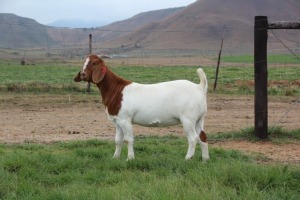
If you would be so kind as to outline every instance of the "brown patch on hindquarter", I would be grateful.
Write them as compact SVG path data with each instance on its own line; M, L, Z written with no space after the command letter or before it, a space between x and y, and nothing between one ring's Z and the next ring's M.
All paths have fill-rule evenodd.
M202 130L199 136L199 137L201 141L206 143L207 141L207 137L204 131Z

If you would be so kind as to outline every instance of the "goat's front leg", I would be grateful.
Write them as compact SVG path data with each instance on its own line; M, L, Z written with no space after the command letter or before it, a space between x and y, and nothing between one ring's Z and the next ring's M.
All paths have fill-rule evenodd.
M197 137L195 137L194 133L193 135L189 135L187 136L188 142L188 149L185 159L187 160L191 159L194 155L195 154L195 150L197 142Z
M116 129L115 141L116 145L115 154L114 152L113 158L119 158L120 156L123 143L124 139L124 135L122 129L117 125L115 125Z
M134 140L132 128L132 125L130 121L126 121L124 120L118 123L121 128L124 135L124 139L128 144L128 156L127 160L131 160L134 159L134 150L133 148Z

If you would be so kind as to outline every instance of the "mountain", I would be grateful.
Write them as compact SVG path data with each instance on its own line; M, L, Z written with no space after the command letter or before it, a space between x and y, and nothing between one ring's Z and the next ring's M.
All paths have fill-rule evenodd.
M31 48L50 45L53 45L57 42L50 38L46 29L44 25L40 24L34 20L28 18L20 17L14 14L0 14L0 47L9 48Z
M99 37L99 33L103 33L101 34L100 34L103 40L112 39L114 39L119 36L126 35L126 34L134 32L144 26L148 24L159 22L161 20L183 9L185 7L179 7L181 8L176 8L164 9L146 12L141 13L134 16L128 19L122 21L116 22L106 26L102 27L101 27L96 31L94 32L100 32L95 34Z
M113 40L107 41L101 45L117 48L121 46L133 49L137 47L142 47L145 49L163 49L167 47L175 49L200 49L219 48L221 39L224 38L224 47L235 47L239 45L246 49L253 49L253 32L254 16L259 15L264 15L268 16L269 21L300 21L300 1L294 0L199 0L194 3L178 11L172 15L168 16L157 22L147 24L136 31L129 34ZM297 37L297 34L292 34L286 38Z
M129 52L137 50L146 49L154 51L160 49L179 49L205 51L214 50L219 48L222 37L224 40L224 48L235 52L253 50L253 32L254 17L257 15L267 15L270 21L300 21L300 0L199 0L185 7L166 9L142 13L125 20L113 23L105 26L93 28L78 28L74 29L68 28L58 28L42 25L31 19L19 17L11 14L0 14L0 47L11 48L48 48L52 47L73 50L86 49L89 34L93 34L93 48L97 51L104 50L108 52ZM281 31L277 34L286 42L291 42L298 41L299 35L289 31ZM272 34L268 37L272 42Z
M40 24L34 20L28 18L20 17L14 14L10 14L0 13L0 48L34 48L38 47L43 48L63 48L67 47L78 48L87 43L87 39L89 34L93 35L94 42L101 42L113 39L133 31L139 28L145 24L160 20L160 19L170 15L181 9L182 8L173 8L169 9L166 9L141 13L126 20L113 23L109 25L95 28L71 28L47 26ZM80 19L75 27L80 26ZM68 23L63 21L62 21L62 23Z

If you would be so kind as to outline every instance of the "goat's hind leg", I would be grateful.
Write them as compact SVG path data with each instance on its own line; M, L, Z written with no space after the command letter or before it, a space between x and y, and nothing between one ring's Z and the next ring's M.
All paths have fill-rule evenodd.
M204 134L205 135L204 131L201 131L201 132L198 138L199 143L201 148L202 154L202 161L205 162L209 160L210 159L209 156L208 143L203 141L202 141L204 137L207 137L202 135Z
M210 159L209 157L209 153L207 139L206 135L204 131L203 126L204 122L203 119L200 119L196 124L196 128L195 128L198 135L198 138L197 139L200 145L202 153L202 158L203 162L205 162Z
M197 143L197 139L198 137L196 133L194 123L190 121L186 120L181 120L182 124L188 140L188 150L185 159L188 160L192 158L194 156L195 150Z
M119 158L121 153L122 146L124 141L124 135L122 129L117 125L115 125L116 129L115 141L116 145L115 154L114 152L113 158Z

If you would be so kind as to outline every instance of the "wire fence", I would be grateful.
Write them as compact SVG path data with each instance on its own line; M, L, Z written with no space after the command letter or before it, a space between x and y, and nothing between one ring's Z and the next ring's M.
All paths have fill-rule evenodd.
M215 24L211 24L204 28L191 30L165 30L161 31L151 30L138 31L125 27L121 29L112 27L108 28L78 29L48 27L43 25L20 22L5 23L1 22L0 45L0 59L10 58L14 58L18 59L22 58L35 59L82 59L85 55L89 54L89 34L93 34L93 52L100 54L109 54L115 57L135 57L139 58L160 57L188 57L199 56L204 58L217 57L222 38L224 40L223 55L228 56L253 54L253 24L249 24L241 22L236 22L226 26ZM294 30L287 30L283 32L274 31L270 33L269 41L270 49L269 53L277 54L289 47L291 51L299 52L299 34ZM156 40L163 41L163 44L149 45L150 41L144 42L141 40L151 34L151 39L154 44ZM280 43L279 38L283 39ZM121 39L117 38L122 35ZM189 40L192 36L193 40ZM181 42L175 42L176 40ZM287 46L281 45L286 44Z
M192 45L172 44L174 39L181 37L185 38L193 34L187 31L170 31L158 32L152 41L159 40L164 37L165 45L151 46L144 42L134 43L129 45L131 30L99 29L71 29L63 28L54 30L49 27L39 27L19 23L7 24L7 28L2 30L1 34L8 33L11 37L0 37L0 62L2 72L0 76L1 110L1 116L9 116L2 120L1 137L6 133L13 141L14 135L21 136L16 133L22 131L25 139L35 140L36 135L42 135L50 140L54 137L60 138L63 134L71 137L78 132L80 138L102 137L113 138L113 127L108 124L104 127L98 127L97 119L105 120L105 113L99 96L85 94L86 83L73 84L73 77L81 67L83 60L89 53L89 34L93 34L92 43L92 52L96 54L106 54L113 58L105 61L121 76L141 82L148 83L147 78L136 71L141 70L149 77L149 83L156 81L165 81L183 78L198 82L194 72L195 68L200 66L205 68L211 88L215 75L215 69L222 38L224 41L216 93L209 89L208 102L209 109L206 119L206 128L209 133L237 131L247 127L252 127L254 122L253 69L253 24L234 24L230 27L214 26L209 27L214 39L210 41L199 41ZM271 126L281 126L288 129L300 129L300 107L300 67L300 36L299 31L287 30L283 32L273 31L269 33L268 49L269 87L269 119ZM28 117L37 122L26 120L28 126L19 118L20 124L9 126L3 124L11 118ZM112 41L123 33L129 34L123 37L123 45L115 46L105 41ZM138 129L138 134L167 132L165 130L156 129L150 130ZM249 30L249 35L239 35L232 37L232 33L239 32L239 28ZM198 35L207 34L207 30L194 30ZM166 129L170 133L178 133L177 127ZM159 80L151 79L158 73L162 74ZM137 37L141 37L150 32L141 32ZM22 38L18 34L21 29L25 33ZM92 108L85 114L86 104ZM97 88L93 87L92 93L98 93ZM97 106L102 113L94 110ZM19 109L24 110L18 117ZM87 123L82 122L83 117ZM86 126L90 127L87 131Z

